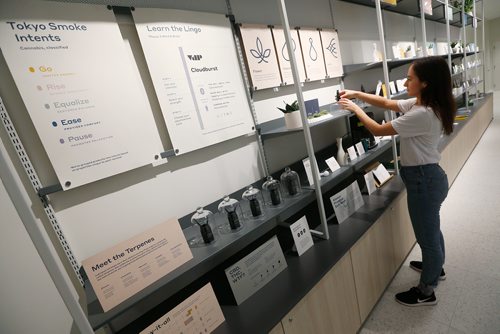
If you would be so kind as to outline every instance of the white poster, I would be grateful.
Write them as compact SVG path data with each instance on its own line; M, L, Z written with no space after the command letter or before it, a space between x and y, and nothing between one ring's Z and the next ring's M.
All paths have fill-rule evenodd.
M252 132L254 127L239 65L229 20L223 15L217 14L153 8L136 8L133 15L152 79L168 129L170 138L179 155Z
M154 162L154 156L163 150L147 98L138 73L134 67L131 53L127 50L112 11L102 6L35 1L27 3L23 6L16 2L2 2L0 6L0 47L38 134L64 190L72 188Z
M308 81L312 81L319 80L326 78L325 66L321 43L320 35L318 30L314 29L309 29L305 28L299 30L300 41L304 62L306 73L306 77Z
M272 31L276 47L279 64L280 69L284 84L289 85L294 83L291 67L290 56L289 56L285 38L284 31L282 28L273 28ZM294 29L290 31L292 39L292 45L297 65L300 81L303 82L306 78L304 66L297 30Z
M433 13L432 0L424 0L423 3L423 5L424 13L428 15L433 15Z
M361 207L365 204L359 188L357 181L354 181L353 183L341 191L331 197L330 200L332 205L339 224L343 222L351 215Z
M281 80L278 63L275 52L273 39L270 27L259 25L249 25L245 24L240 27L244 49L251 78L252 86L255 90L276 87L280 86Z
M177 219L171 219L125 241L82 261L83 266L102 308L106 312L174 270L194 258Z
M340 45L337 31L332 29L325 29L320 32L325 62L327 74L329 78L340 77L343 75L343 69L341 56L340 49Z

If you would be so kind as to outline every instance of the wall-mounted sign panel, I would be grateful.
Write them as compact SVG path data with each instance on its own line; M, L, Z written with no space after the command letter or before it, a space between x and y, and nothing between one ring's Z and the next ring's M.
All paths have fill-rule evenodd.
M230 23L224 15L218 14L151 8L136 8L133 15L143 49L172 143L178 154L182 154L252 132L253 123L240 69Z
M123 242L82 261L83 266L91 284L102 307L105 312L111 309L193 258L193 256L177 219L171 219Z
M326 29L319 32L322 40L323 52L325 60L326 69L328 77L332 78L337 77L341 77L343 74L343 70L340 49L338 34L335 30Z
M42 2L36 1L27 6L21 6L15 2L2 3L0 13L0 47L38 134L62 186L66 190L151 163L155 155L163 150L144 88L133 68L113 13L104 6Z
M284 31L282 28L273 28L272 30L276 47L279 64L284 84L289 85L294 83L291 67L290 57L289 56L285 38ZM300 79L301 83L305 80L306 76L305 75L304 64L300 47L299 39L298 34L296 29L290 31L292 39L292 44L297 65Z
M324 79L326 78L325 66L321 43L320 35L319 31L315 29L301 28L298 33L300 37L300 41L304 62L306 74L307 81L312 81Z
M281 79L271 30L268 26L242 24L240 28L246 59L250 74L252 86L255 90L276 87L281 85Z

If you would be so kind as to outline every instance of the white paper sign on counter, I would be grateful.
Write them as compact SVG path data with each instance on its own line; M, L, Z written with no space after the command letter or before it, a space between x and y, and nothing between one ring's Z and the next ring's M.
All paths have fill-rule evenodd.
M142 81L131 52L125 45L113 12L102 5L34 1L25 6L16 1L2 1L0 11L0 47L37 133L64 190L70 189L152 163L156 154L164 151Z
M272 33L270 28L264 25L258 25L242 24L240 28L245 54L251 79L252 86L255 90L276 87L280 87L281 80L278 62L275 51Z
M354 146L350 146L347 150L349 157L351 161L357 158L357 154Z
M367 187L367 191L370 196L376 189L376 185L372 170L370 171L364 175L365 182Z
M314 180L312 172L312 168L311 163L309 157L307 158L305 158L302 160L304 168L305 169L308 180L310 186L314 185ZM318 169L317 168L316 172L318 176L318 178L320 174ZM317 164L316 165L317 167Z
M193 258L193 256L177 219L171 219L119 244L82 261L82 264L100 303L105 312L111 309Z
M329 159L325 160L326 164L327 164L331 171L332 172L336 171L336 170L340 169L340 166L335 157L330 157Z
M304 216L298 220L290 226L290 230L291 230L297 252L300 257L305 251L306 251L313 246L314 242L308 226L307 218Z
M383 164L379 164L374 170L373 168L373 173L377 180L378 180L379 186L383 184L392 177Z
M225 319L210 282L202 288L189 297L159 319L138 334L178 334L180 333L187 334L212 333L217 327L225 321Z
M365 152L362 142L359 142L355 144L355 146L359 156L363 155Z
M354 181L353 183L341 191L334 195L330 198L337 220L339 224L343 222L351 215L361 207L365 204L360 190L357 181Z
M230 284L233 294L238 305L240 304L257 291L269 282L287 267L287 264L280 246L278 239L274 236L249 254L236 263L225 270L226 276Z
M177 155L185 153L253 132L254 125L248 101L229 19L220 14L157 8L136 8L132 13L154 86L173 146Z

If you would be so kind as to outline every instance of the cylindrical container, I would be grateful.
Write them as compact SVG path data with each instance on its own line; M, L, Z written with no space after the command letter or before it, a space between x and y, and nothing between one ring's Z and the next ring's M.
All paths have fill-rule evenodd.
M263 205L262 207L263 198L261 193L257 188L253 188L253 186L249 186L245 192L243 193L242 198L248 201L249 201L250 210L253 217L260 217L263 213Z
M235 199L230 198L229 196L225 196L222 202L219 204L218 209L220 212L226 214L229 225L232 230L237 229L241 227L240 217L237 209L241 210L239 201Z
M272 178L272 176L268 176L262 187L266 192L270 203L273 206L277 206L281 204L283 200L281 192L281 189L280 182Z
M283 185L286 192L289 196L293 196L298 195L301 191L300 181L299 176L295 171L293 171L288 167L286 167L284 172L281 174L280 178L282 185Z
M191 218L191 223L194 225L198 225L204 242L207 244L215 240L214 235L210 226L210 220L212 219L213 213L208 210L204 210L203 207L198 207L195 213Z

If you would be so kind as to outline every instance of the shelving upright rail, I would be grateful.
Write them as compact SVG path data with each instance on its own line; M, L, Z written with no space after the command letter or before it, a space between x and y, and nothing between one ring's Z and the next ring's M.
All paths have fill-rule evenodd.
M378 27L380 42L382 46L382 54L383 70L385 86L388 92L387 97L391 99L390 87L389 72L387 61L387 56L385 44L385 36L383 22L381 5L380 0L375 0L376 5L377 23ZM391 137L394 166L395 173L399 176L399 163L398 159L397 150L396 136L392 135ZM390 111L390 118L392 121L395 117L394 111Z
M68 310L74 320L76 325L82 334L89 334L94 332L83 310L73 292L71 281L48 235L41 223L35 216L32 210L28 195L16 173L13 165L9 161L8 154L1 145L0 148L0 177L14 206L34 245L53 282ZM13 126L8 124L10 121L2 100L0 96L0 115L10 137L25 170L32 183L36 181L39 182L34 169L29 173L28 168L32 168L31 164ZM68 257L73 256L69 247L65 250ZM64 236L58 234L60 242L65 242ZM58 226L56 221L51 221L53 228L55 223ZM44 203L47 216L47 207ZM81 279L81 275L76 276ZM48 208L52 210L50 206Z

